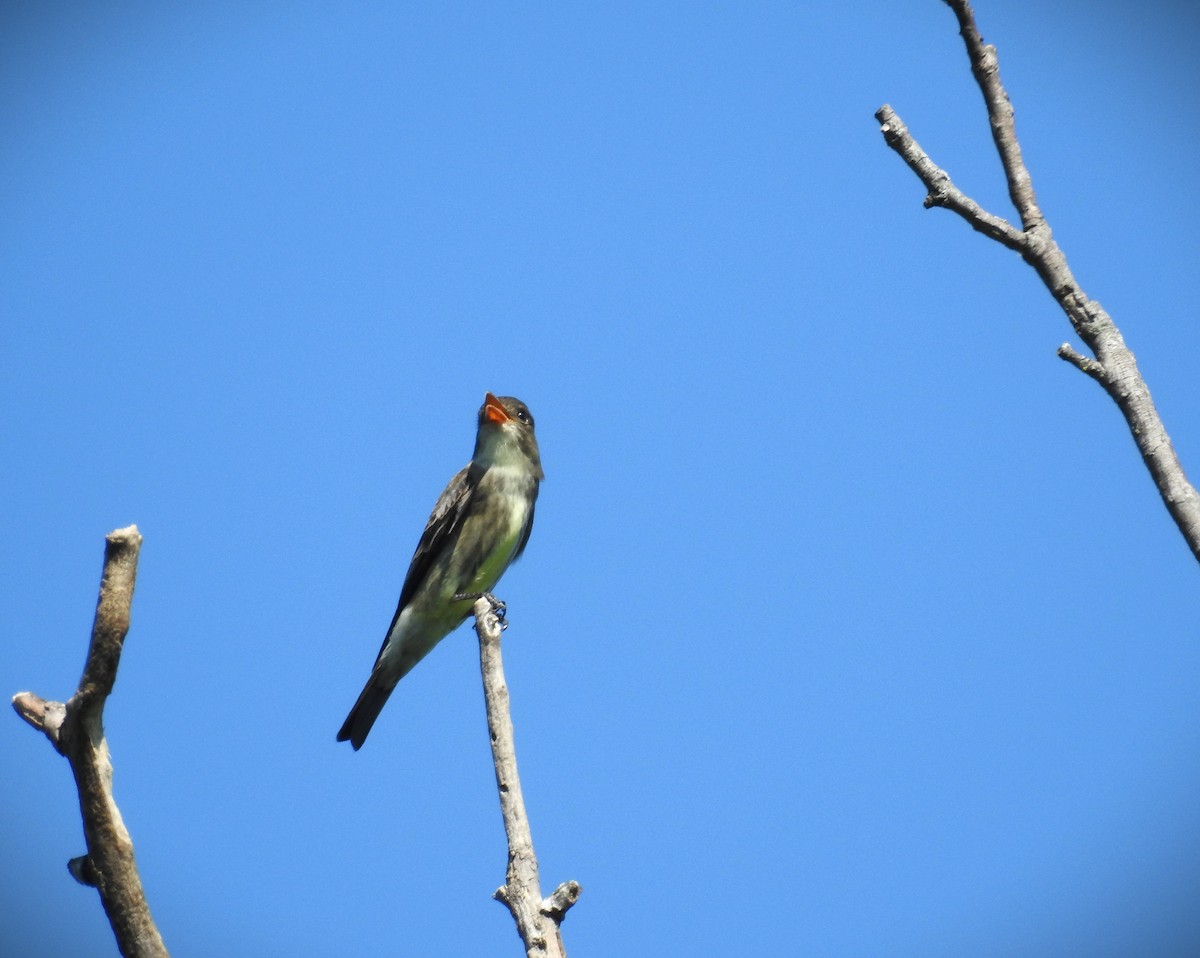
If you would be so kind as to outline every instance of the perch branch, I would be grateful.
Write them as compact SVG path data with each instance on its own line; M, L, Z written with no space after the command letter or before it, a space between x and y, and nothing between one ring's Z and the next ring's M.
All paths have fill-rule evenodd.
M565 882L548 899L541 896L537 861L519 780L509 702L509 695L503 671L500 640L503 627L488 596L476 600L474 609L489 732L508 850L506 882L493 896L509 908L529 958L565 958L560 925L567 911L579 897L581 888L576 881Z
M97 888L121 954L127 958L166 958L168 953L151 916L134 859L133 845L112 794L112 767L103 726L103 708L113 687L129 622L141 537L135 525L112 532L107 536L103 572L89 650L78 688L66 704L45 700L27 691L13 697L14 710L29 724L44 733L57 750L67 758L76 781L87 849L87 854L71 860L67 866L77 881Z
M955 13L975 78L984 97L993 138L1007 178L1010 197L1021 219L1021 230L985 210L955 186L948 174L930 160L893 109L885 104L875 114L886 142L915 173L927 189L925 207L941 206L956 212L976 230L1019 253L1037 273L1093 355L1087 358L1065 343L1057 354L1100 384L1118 406L1165 505L1195 557L1200 561L1200 497L1188 480L1130 350L1109 314L1094 300L1088 297L1074 276L1037 203L1032 180L1021 153L1010 98L1001 81L996 47L983 43L969 0L944 0Z

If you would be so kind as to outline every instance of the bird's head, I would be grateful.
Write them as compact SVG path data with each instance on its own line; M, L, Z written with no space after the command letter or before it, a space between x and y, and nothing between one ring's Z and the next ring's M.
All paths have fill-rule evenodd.
M532 466L535 479L543 478L538 447L534 431L534 419L527 406L516 397L498 397L488 391L479 413L475 460L487 459L493 465Z

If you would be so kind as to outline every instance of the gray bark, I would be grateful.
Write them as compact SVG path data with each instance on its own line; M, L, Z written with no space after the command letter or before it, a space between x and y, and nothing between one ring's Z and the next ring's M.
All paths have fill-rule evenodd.
M48 701L27 691L13 697L14 710L30 725L43 732L58 751L68 759L76 782L87 849L86 854L70 861L67 868L79 882L96 888L124 958L167 958L168 953L151 915L135 862L132 841L112 794L113 771L103 725L103 710L114 683L129 624L141 538L135 525L112 532L107 536L102 580L89 650L77 691L65 704Z
M1020 228L982 208L954 185L949 175L930 159L889 104L875 112L887 145L897 152L927 188L925 207L944 207L960 215L976 230L1017 252L1037 273L1093 356L1084 356L1066 342L1058 348L1058 355L1095 380L1118 406L1165 505L1195 557L1200 562L1200 498L1188 480L1133 355L1111 317L1098 302L1088 297L1074 276L1036 200L1032 180L1022 156L1009 97L1001 81L996 48L982 41L969 0L945 0L957 17L973 73L984 97L993 137L1006 176L1010 198L1021 219Z
M506 882L493 896L508 907L530 958L565 958L560 926L562 919L581 894L579 883L572 881L563 883L550 896L543 898L540 889L538 865L518 774L508 692L502 665L500 639L503 627L489 596L476 600L474 611L480 647L480 658L489 732L502 813L508 846Z

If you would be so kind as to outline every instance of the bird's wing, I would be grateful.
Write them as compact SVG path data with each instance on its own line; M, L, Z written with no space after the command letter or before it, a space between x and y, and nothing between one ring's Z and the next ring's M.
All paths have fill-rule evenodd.
M432 564L441 551L457 534L464 519L475 483L468 480L473 463L460 470L449 482L439 497L428 520L412 559L401 592L397 609L380 650L381 657L396 620L423 583Z

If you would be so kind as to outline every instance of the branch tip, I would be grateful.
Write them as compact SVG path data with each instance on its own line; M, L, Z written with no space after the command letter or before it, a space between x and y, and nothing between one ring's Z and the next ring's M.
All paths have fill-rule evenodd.
M1106 381L1107 372L1103 364L1097 360L1084 356L1077 351L1069 343L1062 343L1057 350L1057 354L1060 358L1074 366L1092 378L1102 383Z
M66 716L67 708L64 703L46 700L31 692L21 692L12 698L13 708L22 719L32 727L44 733L58 751L62 753L60 738L62 726Z
M18 692L11 700L14 710L22 719L35 728L39 730L43 729L48 702L33 692Z
M581 885L577 881L571 880L559 885L557 889L543 901L541 908L542 913L553 920L556 924L560 924L565 916L567 911L578 901L582 891Z
M136 524L132 524L128 526L109 532L106 536L106 541L113 542L135 541L140 545L143 539Z

